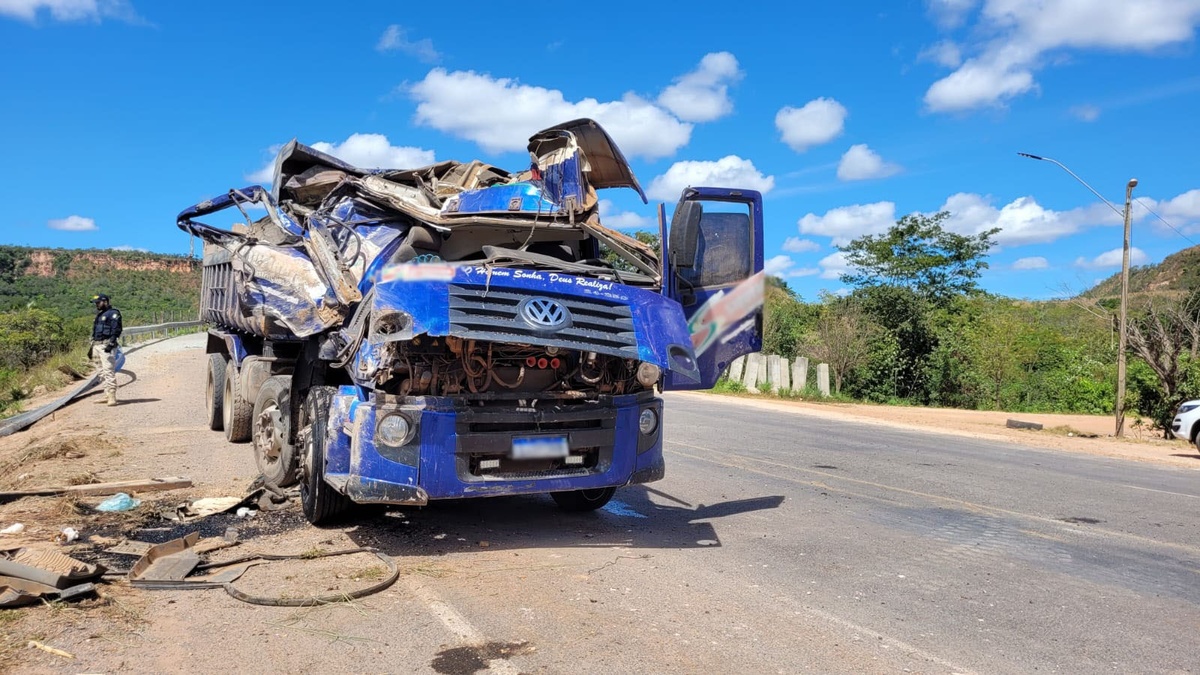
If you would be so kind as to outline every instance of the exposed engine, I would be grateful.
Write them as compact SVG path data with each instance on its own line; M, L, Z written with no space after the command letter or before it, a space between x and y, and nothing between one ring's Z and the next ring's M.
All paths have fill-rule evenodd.
M564 398L583 398L597 394L619 395L633 393L653 387L658 378L658 367L634 360L589 352L573 352L554 347L483 342L452 337L436 338L416 335L411 341L391 343L391 368L381 367L375 377L378 388L387 393L401 396L479 394L498 391L527 392L544 392Z

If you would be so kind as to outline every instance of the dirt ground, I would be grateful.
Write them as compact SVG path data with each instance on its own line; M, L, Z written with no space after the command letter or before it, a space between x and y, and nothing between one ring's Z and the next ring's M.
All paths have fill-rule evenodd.
M158 543L198 529L206 538L237 529L242 545L213 553L212 560L225 560L254 551L297 554L372 545L356 528L322 529L307 527L296 506L244 520L225 513L185 527L160 518L160 512L195 498L245 495L258 473L247 445L231 445L205 427L201 409L204 371L203 336L193 335L148 345L130 356L130 371L120 374L122 404L114 408L95 404L103 397L96 391L28 429L0 440L0 489L186 475L194 481L193 488L136 495L144 502L131 512L104 514L92 508L104 498L29 497L0 504L0 529L18 521L27 527L21 535L0 536L0 550L32 545L52 548L114 570L126 570L136 559L109 554L106 549L126 538ZM204 646L188 639L164 639L165 635L220 634L230 611L251 611L220 591L138 591L117 577L102 586L98 598L72 603L56 603L0 612L0 671L41 672L157 672L180 669L187 662L200 672L221 667ZM802 402L740 396L742 403L773 412L834 417L851 423L882 425L1019 443L1042 448L1200 468L1200 454L1189 444L1140 436L1120 440L1102 435L1110 432L1110 418L1073 415L1036 415ZM346 609L275 610L258 614L263 622L227 648L262 652L277 669L305 668L295 651L307 635L338 639L354 627L355 612L414 602L408 594L388 593ZM282 597L347 592L369 585L382 574L377 559L358 553L352 560L288 562L253 568L237 583L247 590ZM442 535L422 544L415 539L402 564L402 584L423 594L425 586L478 575L477 567L501 565L501 551L488 552L486 541L457 544L478 550L449 566L438 553ZM379 515L371 531L417 532L419 519L393 512ZM1009 417L1063 429L1038 432L1009 430L1003 426ZM77 528L83 538L65 547L53 542L63 527ZM72 659L27 646L31 640L72 653ZM1097 434L1097 439L1068 434Z

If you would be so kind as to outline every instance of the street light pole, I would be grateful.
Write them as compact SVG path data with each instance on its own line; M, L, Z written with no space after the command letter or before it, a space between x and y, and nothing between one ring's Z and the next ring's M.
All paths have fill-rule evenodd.
M1055 164L1065 171L1095 195L1115 212L1123 216L1124 230L1119 327L1119 340L1117 386L1115 405L1115 437L1123 437L1125 395L1126 385L1127 316L1130 244L1131 240L1131 220L1130 215L1132 192L1138 183L1136 178L1129 180L1127 184L1125 207L1122 212L1085 181L1061 163L1051 158L1019 152L1019 156Z
M1133 177L1127 184L1124 214L1124 235L1122 265L1118 363L1118 372L1117 393L1115 405L1115 437L1123 437L1126 379L1127 323L1129 271L1129 263L1131 243L1131 204L1132 192L1139 182Z

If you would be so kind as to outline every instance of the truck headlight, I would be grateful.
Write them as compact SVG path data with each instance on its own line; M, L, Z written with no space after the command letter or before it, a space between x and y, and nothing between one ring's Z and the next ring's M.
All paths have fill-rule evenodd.
M1199 404L1187 404L1180 406L1177 414L1182 414L1188 412L1197 408Z
M636 377L639 383L643 386L648 388L653 386L659 381L661 373L661 369L655 364L643 362L639 366L637 370Z
M644 435L648 436L655 432L658 426L658 417L655 411L651 408L647 408L642 410L639 417L639 431Z
M412 427L408 420L402 414L394 413L385 416L378 422L377 431L380 440L388 446L399 447L407 444L411 439Z

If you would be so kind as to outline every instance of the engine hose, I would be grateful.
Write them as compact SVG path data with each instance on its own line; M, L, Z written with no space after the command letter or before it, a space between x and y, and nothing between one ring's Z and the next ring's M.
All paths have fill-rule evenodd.
M373 553L388 568L389 576L381 582L368 587L350 592L304 598L288 598L257 596L248 594L239 590L230 583L223 584L224 590L232 597L246 603L265 606L288 607L310 607L349 601L378 593L388 588L396 582L400 575L400 570L393 558L377 550L369 548L356 548L313 555L288 555L256 554L228 561L198 566L198 570L212 569L234 565L255 560L306 560L361 553Z

